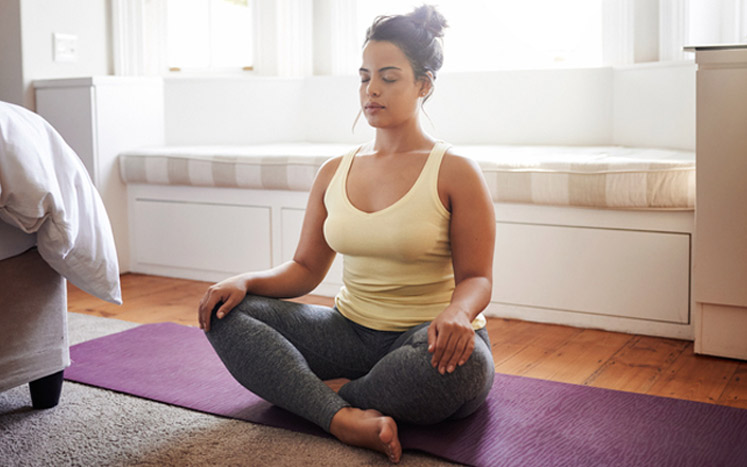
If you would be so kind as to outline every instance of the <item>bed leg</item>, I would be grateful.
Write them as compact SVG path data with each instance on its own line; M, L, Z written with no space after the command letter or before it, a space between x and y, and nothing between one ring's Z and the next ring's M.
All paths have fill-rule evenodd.
M33 409L46 409L54 407L58 404L61 393L63 381L63 375L64 371L60 371L51 375L30 382L29 386L32 402Z

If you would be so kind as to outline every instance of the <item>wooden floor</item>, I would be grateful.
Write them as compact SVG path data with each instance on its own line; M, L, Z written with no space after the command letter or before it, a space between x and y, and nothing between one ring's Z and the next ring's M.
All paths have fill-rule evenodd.
M497 372L577 384L747 408L747 362L694 355L692 342L561 326L494 318L487 320ZM123 306L116 306L92 297L69 284L69 311L141 323L150 323L168 321L193 326L197 325L196 312L197 304L210 283L125 273L122 277ZM329 298L308 296L298 301L328 305L333 302Z

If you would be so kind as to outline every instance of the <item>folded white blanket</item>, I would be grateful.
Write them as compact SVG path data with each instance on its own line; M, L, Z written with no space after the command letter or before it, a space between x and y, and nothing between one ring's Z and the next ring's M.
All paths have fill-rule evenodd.
M28 233L36 233L38 252L50 266L81 289L104 300L121 304L119 269L111 226L105 208L80 159L51 125L38 115L19 106L0 102L0 219Z

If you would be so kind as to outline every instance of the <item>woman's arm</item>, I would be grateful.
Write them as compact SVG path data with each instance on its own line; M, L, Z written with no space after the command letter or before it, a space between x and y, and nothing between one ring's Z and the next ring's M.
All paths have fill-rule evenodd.
M320 169L310 192L298 246L292 260L269 270L241 274L227 279L211 286L201 300L198 311L200 328L209 331L210 315L215 307L222 303L217 312L217 318L222 318L249 294L280 298L296 297L309 293L323 280L333 261L335 253L328 245L323 234L323 224L327 216L323 200L327 187L339 164L341 158L336 158L326 162Z
M448 203L447 207L451 212L450 238L455 279L455 288L450 304L429 326L429 351L433 352L432 365L442 373L454 371L457 365L463 365L469 358L474 348L474 331L471 323L489 304L492 292L492 275L495 233L495 219L494 208L482 173L475 162L459 156L447 155L443 162L439 184L439 191Z

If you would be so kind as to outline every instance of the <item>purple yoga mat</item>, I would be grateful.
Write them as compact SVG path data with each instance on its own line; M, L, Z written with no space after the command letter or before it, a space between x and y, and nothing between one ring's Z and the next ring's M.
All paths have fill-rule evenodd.
M404 448L421 450L460 463L482 466L612 465L689 466L747 466L747 410L506 375L496 374L495 382L485 405L476 413L466 419L425 427L400 425L400 438ZM161 323L142 326L72 346L70 350L73 363L65 372L66 379L209 413L327 437L320 428L282 409L273 406L240 386L225 369L200 329L171 323Z

